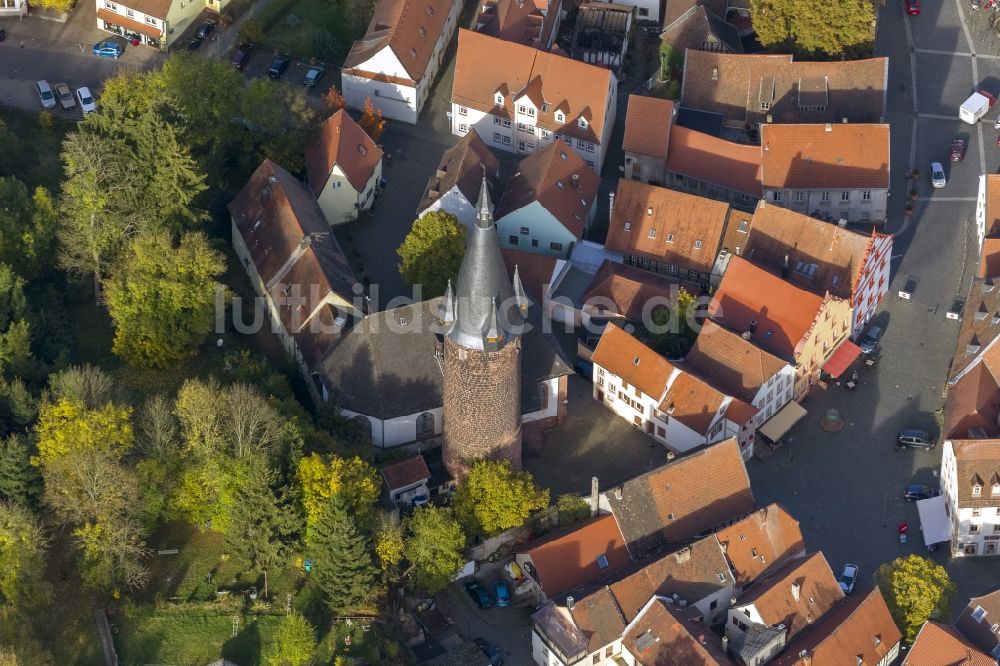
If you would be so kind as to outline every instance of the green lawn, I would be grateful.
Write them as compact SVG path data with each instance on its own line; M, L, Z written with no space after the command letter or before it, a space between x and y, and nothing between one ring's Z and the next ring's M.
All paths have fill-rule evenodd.
M31 188L41 185L53 192L58 192L63 171L59 156L63 137L75 125L70 121L49 115L43 116L51 119L51 123L43 123L40 119L44 117L39 113L29 112L7 108L0 108L0 123L6 125L10 132L17 140L13 150L7 153L7 160L12 163L10 175L15 175ZM0 175L5 171L0 166Z
M273 17L266 17L266 37L267 45L301 58L316 58L324 62L339 64L349 51L354 39L359 37L350 31L344 18L341 3L328 0L298 0L297 2L285 4L287 11Z

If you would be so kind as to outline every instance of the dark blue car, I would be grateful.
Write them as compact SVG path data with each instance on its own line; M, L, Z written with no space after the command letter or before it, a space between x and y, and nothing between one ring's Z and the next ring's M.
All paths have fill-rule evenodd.
M95 56L112 58L116 59L120 58L124 51L124 47L114 41L106 40L93 45L92 52Z
M496 598L496 604L499 609L510 605L510 600L507 583L502 580L496 580L493 584L493 586Z
M480 585L478 581L472 580L464 583L464 588L472 599L476 606L483 609L490 608L492 604L490 597L487 591Z

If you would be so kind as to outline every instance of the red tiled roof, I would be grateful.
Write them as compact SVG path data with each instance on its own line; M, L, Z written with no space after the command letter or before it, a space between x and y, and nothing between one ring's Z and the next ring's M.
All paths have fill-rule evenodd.
M426 480L430 478L430 472L422 456L418 454L408 458L390 463L380 469L382 475L389 490L395 491Z
M922 627L904 661L902 666L935 666L950 665L973 666L997 666L997 660L974 646L956 629L948 625L928 621Z
M477 31L508 41L516 42L536 48L544 49L549 42L554 27L562 10L562 0L552 0L551 3L544 0L488 0L481 5L481 10L477 20Z
M630 561L625 542L613 516L609 514L591 519L570 529L558 532L526 545L522 552L530 556L533 568L537 573L537 581L546 595L551 598L612 572ZM603 568L598 565L597 556L603 556L607 559Z
M630 385L639 389L642 393L655 399L659 399L674 368L667 360L616 325L609 325L600 338L592 358L593 363L620 377Z
M614 76L608 69L573 60L559 55L459 28L458 46L452 95L453 102L484 111L497 111L512 119L517 100L526 95L538 108L536 125L556 133L570 135L600 143L606 138L602 136ZM499 91L504 95L504 104L497 107L495 97ZM554 121L557 110L565 115L565 122ZM586 129L579 127L578 121L581 117L589 123ZM543 101L548 110L542 110Z
M620 637L625 628L625 624L613 596L606 586L587 596L581 603L574 605L573 609L569 611L576 625L584 631L584 635L589 638L587 652L593 652L599 650Z
M762 156L760 146L733 142L676 125L670 132L667 166L667 171L756 197L761 197L761 168Z
M358 124L348 114L345 110L341 109L326 120L321 127L317 138L306 147L305 156L310 186L317 198L322 191L327 182L332 169L336 164L343 170L347 178L356 191L363 192L368 182L382 158L382 152Z
M561 140L556 140L543 149L521 160L506 187L496 207L495 216L497 220L536 201L579 240L587 223L597 195L600 178L574 151Z
M757 322L753 340L768 349L780 354L787 359L794 358L800 341L805 337L821 311L823 298L801 289L754 265L742 258L733 256L710 307L712 318L737 331L749 331L753 321Z
M603 262L595 275L583 298L583 302L594 312L608 312L612 307L615 314L637 322L641 321L648 304L650 312L656 307L663 305L675 298L680 287L679 283L664 276L613 261L608 259ZM685 289L692 289L688 284Z
M734 438L708 446L624 483L605 494L633 556L639 557L670 543L675 543L698 535L744 515L753 510L754 502L749 480L739 447Z
M553 256L537 254L531 251L502 248L502 253L507 272L512 278L516 267L521 279L522 285L531 299L537 304L541 305L548 290L556 277L555 271L557 264L560 260Z
M901 635L877 586L866 597L846 599L838 604L817 624L803 633L799 639L790 643L779 658L772 662L775 666L841 666L857 664L879 664L889 652L900 643Z
M485 174L492 201L500 197L500 186L498 174L500 166L499 160L492 153L475 129L471 129L466 136L444 152L435 174L430 178L423 197L417 209L418 215L431 205L440 197L455 187L471 205L475 206L480 191L482 180Z
M829 124L762 125L761 130L761 182L764 189L868 188L885 189L889 188L890 141L889 124Z
M996 496L991 493L993 485L1000 482L1000 439L983 439L977 440L967 439L965 440L952 440L952 444L956 463L957 501L960 507L987 507L1000 506ZM981 485L980 496L973 495L974 485Z
M669 415L670 419L675 419L697 433L707 437L719 411L725 403L727 396L690 373L681 372L676 375L659 405L659 410ZM730 415L737 424L743 426L759 410L734 398L729 403L737 403Z
M992 630L993 623L1000 623L1000 588L984 595L971 598L955 623L955 627L976 646L984 652L990 653L1000 645L1000 638ZM980 607L987 613L978 622L973 616Z
M662 599L654 599L621 640L623 644L642 666L727 666L733 663L724 650L720 638L703 623L684 617L676 607Z
M735 575L737 585L743 587L763 574L804 551L805 544L798 522L779 504L771 504L720 530L715 534Z
M610 225L605 245L610 250L632 254L698 271L705 274L710 273L717 257L729 209L726 203L626 179L620 179L612 208Z
M738 601L740 607L753 605L765 624L772 626L783 624L788 628L788 640L792 639L805 628L815 623L845 597L822 552L816 552L788 562L757 582Z
M667 159L668 147L675 113L673 101L633 94L629 96L627 114L625 123L623 147L624 151L662 159Z
M685 360L685 365L725 392L751 403L764 383L786 366L787 362L773 355L734 332L730 331L711 320L706 320Z

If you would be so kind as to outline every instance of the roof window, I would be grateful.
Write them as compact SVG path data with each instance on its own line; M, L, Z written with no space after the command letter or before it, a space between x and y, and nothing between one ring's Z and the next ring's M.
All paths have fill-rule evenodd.
M428 5L426 10L428 15L430 16L434 16L435 15L435 11L433 7L432 6Z
M419 28L419 33L422 37L426 37L427 35L427 31L425 27L421 26Z
M648 238L653 239L657 238L656 237L656 231L654 228L650 228L648 232Z
M984 620L987 615L987 611L981 606L977 606L971 615L972 619L978 623L980 623Z
M647 207L647 215L653 215L653 208L651 207Z
M626 222L628 221L624 222L624 230L626 231L630 231L631 227L631 226L630 222Z
M640 363L640 356L639 358L638 356L634 358L633 363L634 365L638 366Z
M565 160L567 159L567 155L566 152L560 152L560 155L561 159Z
M596 562L599 569L603 570L609 567L609 563L605 554L601 554L596 557Z
M367 152L366 148L362 145L358 144L358 151L362 156L366 156Z
M557 182L557 187L561 190L563 190L565 188L564 183L560 180L558 181Z

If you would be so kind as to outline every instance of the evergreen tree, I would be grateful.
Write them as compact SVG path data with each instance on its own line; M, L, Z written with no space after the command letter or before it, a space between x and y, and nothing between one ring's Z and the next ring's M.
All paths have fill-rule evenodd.
M327 504L317 523L312 526L310 533L309 551L315 563L312 573L318 585L327 595L330 608L336 613L357 609L370 599L375 573L366 537L360 533L351 517L347 513L339 497L333 496Z
M34 501L40 488L40 477L35 467L30 464L30 455L25 435L13 434L0 441L0 501L6 501L25 505Z

